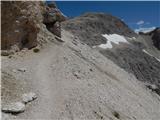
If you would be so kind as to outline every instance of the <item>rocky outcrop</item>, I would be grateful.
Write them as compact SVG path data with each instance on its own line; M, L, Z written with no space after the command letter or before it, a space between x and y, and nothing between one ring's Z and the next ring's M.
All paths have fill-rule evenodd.
M26 2L22 1L6 1L8 2L3 1L2 3L1 1L2 10L1 8L2 18L1 22L2 28L2 34L1 38L2 42L1 47L2 50L11 49L15 51L19 51L19 49L21 49L25 47L27 48L31 48L36 46L37 44L37 34L39 31L39 24L42 23L43 19L42 13L43 9L43 3L41 2L34 2L30 1Z
M38 35L41 29L43 29L43 22L46 26L46 28L54 34L60 37L61 35L60 22L64 20L65 20L65 18L61 12L57 8L54 2L52 2L53 4L46 5L48 4L46 4L41 1L14 1L6 1L8 2L3 1L1 7L2 5L2 18L1 22L2 28L2 34L1 38L2 42L1 47L2 50L12 50L3 52L4 55L9 55L7 54L13 53L22 49L25 48L31 49L39 44Z
M153 44L159 51L160 49L160 28L156 28L155 30L150 33L152 36Z
M46 26L49 31L59 37L61 37L61 22L65 20L66 19L65 17L57 7L55 3L56 2L51 2L47 4L45 8L44 18L43 22Z
M22 102L26 104L29 102L33 101L33 100L37 99L37 97L35 93L31 92L29 93L27 93L23 94L22 98Z
M25 104L24 104L20 102L14 102L16 103L11 103L7 105L3 106L2 107L2 111L6 113L8 113L17 114L25 111Z
M153 30L149 32L143 33L145 32L139 32L139 35L142 35L144 38L144 36L148 36L151 37L153 45L155 45L153 46L159 50L160 50L160 28L158 27Z

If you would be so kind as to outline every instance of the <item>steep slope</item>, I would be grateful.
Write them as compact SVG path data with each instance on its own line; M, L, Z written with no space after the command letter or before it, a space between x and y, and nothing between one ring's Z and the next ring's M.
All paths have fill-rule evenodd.
M148 77L153 79L152 82L159 86L159 63L157 62L155 57L152 57L142 51L145 47L143 44L144 37L140 37L131 30L120 20L110 15L94 13L95 14L87 14L75 19L67 21L63 23L62 39L58 38L46 23L41 21L38 34L36 33L38 44L42 46L37 52L33 51L36 49L24 50L9 56L2 56L2 106L11 102L22 102L22 96L24 93L33 92L37 94L37 99L23 106L25 111L19 114L12 114L2 113L5 117L2 118L6 120L13 119L32 119L36 120L40 119L49 120L49 119L54 120L60 119L65 120L75 120L79 119L92 120L102 119L107 120L158 120L160 117L160 97L156 94L147 88L145 86L142 82L138 81L145 77L142 81L150 82L145 74L142 78L139 73L145 73L154 76ZM112 46L112 48L108 49L98 46L109 42ZM134 63L124 69L122 68L132 61ZM140 68L134 67L138 64L140 67L145 66L144 71ZM132 65L133 71L129 72L130 69ZM36 4L34 8L39 8ZM136 75L134 71L139 71ZM154 90L159 90L156 86ZM152 63L153 69L149 64ZM118 40L113 41L116 37ZM19 44L19 41L15 42ZM125 57L127 61L124 60Z
M68 30L78 37L81 41L85 43L91 47L98 50L100 53L111 60L125 70L130 73L134 74L138 80L145 82L145 84L150 86L154 85L157 87L152 91L156 91L156 93L160 94L160 64L159 59L158 59L160 55L157 50L153 50L155 49L155 47L150 47L153 52L153 55L147 54L146 50L148 49L148 45L152 46L152 41L150 36L148 37L149 38L140 36L132 31L131 29L127 27L127 25L117 18L107 14L97 13L89 13L65 22L63 24L64 29ZM155 38L153 34L152 38Z
M26 72L22 74L19 74L12 72L13 76L16 76L20 79L25 82L30 83L29 88L33 91L37 93L38 97L37 99L26 107L26 111L16 116L10 116L10 118L23 119L72 119L97 119L116 120L120 119L127 120L134 120L147 119L154 120L159 118L160 98L158 96L147 89L131 74L129 74L120 68L118 66L95 50L94 50L85 44L80 42L80 40L75 36L71 34L66 31L62 31L62 39L66 41L63 44L55 40L53 35L48 34L49 38L45 38L47 39L52 38L52 41L48 42L40 52L36 54L31 51L24 54L20 53L11 57L13 58L2 57L2 67L4 71L11 71L14 69L22 68L26 68Z

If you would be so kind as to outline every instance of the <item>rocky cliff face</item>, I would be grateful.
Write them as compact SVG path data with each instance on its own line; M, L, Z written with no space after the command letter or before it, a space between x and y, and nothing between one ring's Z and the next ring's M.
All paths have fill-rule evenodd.
M48 30L52 29L52 31L50 31L54 34L59 35L61 34L61 29L57 29L57 26L61 24L56 22L62 22L62 18L65 19L61 13L56 7L56 4L52 10L54 11L51 11L51 8L42 2L38 2L26 1L27 2L21 1L13 1L7 2L3 1L1 5L2 7L2 18L1 22L2 28L2 34L1 38L2 42L1 47L2 50L6 50L19 51L20 49L27 48L29 49L34 47L38 45L38 41L37 36L40 30L40 28L41 30L44 22ZM57 10L57 14L55 14L55 10ZM52 16L49 16L49 14L52 14ZM47 14L48 16L48 17L46 16ZM47 25L49 24L50 26Z
M52 3L48 3L46 6L44 14L44 18L43 22L46 26L49 31L59 37L61 37L61 23L63 20L64 22L66 18L65 17L57 7L55 3L56 2L50 2Z
M152 36L153 44L159 51L160 49L160 28L156 28L156 29L149 33L149 35L151 35Z
M1 23L2 21L2 35L1 37L2 43L1 47L3 50L8 49L13 49L18 50L24 48L24 47L29 48L35 47L37 44L37 34L39 31L39 25L43 20L42 12L43 10L43 6L41 2L30 2L13 1L7 2L3 1L1 5L2 9L2 15L1 13L2 18Z
M138 33L142 36L147 36L151 38L152 39L152 43L156 49L157 48L159 51L160 49L160 28L158 27L153 30L149 32L144 32L146 33L142 32L140 32Z

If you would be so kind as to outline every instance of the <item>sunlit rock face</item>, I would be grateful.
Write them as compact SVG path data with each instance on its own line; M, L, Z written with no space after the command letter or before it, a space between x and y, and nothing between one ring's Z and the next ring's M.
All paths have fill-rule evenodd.
M61 36L60 22L64 20L65 20L65 18L61 12L61 11L57 9L56 5L53 6L53 4L48 5L48 4L41 1L6 1L8 2L3 1L1 6L2 6L1 12L2 14L2 18L1 22L2 28L2 34L1 38L2 42L1 47L2 50L11 50L18 51L24 48L28 48L29 49L34 47L38 45L37 35L39 32L43 24L45 24L48 30L54 34L58 36ZM52 2L52 3L56 4L53 2Z
M1 34L1 41L2 41L1 45L1 49L4 50L8 50L12 49L19 50L25 47L27 48L31 48L37 45L37 34L39 31L39 24L42 22L43 18L42 14L44 6L42 2L35 2L27 1L29 2L19 1L8 1L6 2L5 1L1 2L1 4L2 9L1 10L1 17L2 15L1 22L2 29Z

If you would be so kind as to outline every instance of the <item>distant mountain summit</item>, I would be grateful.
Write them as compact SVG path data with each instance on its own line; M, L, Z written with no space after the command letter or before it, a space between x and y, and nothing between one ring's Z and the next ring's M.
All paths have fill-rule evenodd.
M75 34L80 37L81 40L91 46L97 45L101 43L105 43L106 41L106 39L103 39L105 38L100 35L103 34L116 34L123 35L129 37L136 37L137 35L121 20L120 19L109 14L103 13L87 13L85 14L80 16L73 19L67 20L69 21L64 22L62 26L67 30L71 31L74 35Z

